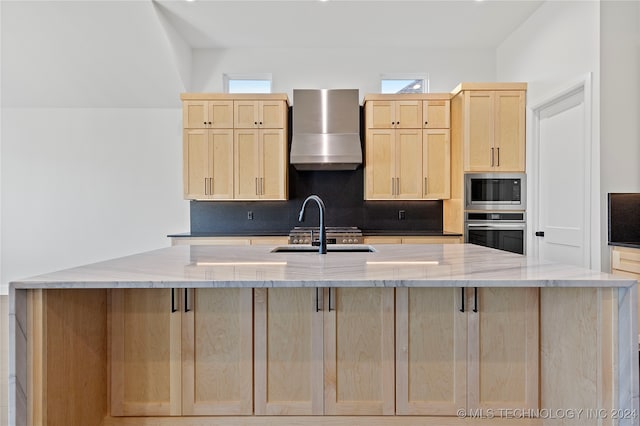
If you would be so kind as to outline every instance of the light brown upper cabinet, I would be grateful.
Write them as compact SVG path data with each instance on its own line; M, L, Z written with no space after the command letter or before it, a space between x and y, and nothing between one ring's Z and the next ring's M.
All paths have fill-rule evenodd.
M423 128L428 129L450 129L450 100L434 100L429 100L423 101L422 112L423 110Z
M462 92L464 105L462 122L464 161L464 172L525 172L525 90L470 90Z
M236 129L234 135L234 199L257 199L282 200L287 199L287 147L283 129Z
M408 128L415 129L423 127L421 122L422 116L422 101L418 100L380 100L378 101L371 101L367 110L367 127L378 129L401 128Z
M366 138L365 199L422 199L422 129L368 129Z
M283 129L286 122L286 117L287 111L283 102L276 100L234 100L234 128L276 128Z
M233 129L212 130L198 129L184 129L184 136L183 151L184 191L185 197L189 199L233 199Z
M287 196L288 157L287 152L287 133L288 99L286 94L232 94L186 93L181 95L183 103L183 182L185 199L200 200L285 200Z
M208 100L190 100L183 102L183 127L187 129L210 128L225 129L233 128L233 100L220 100L216 101Z
M365 147L365 200L386 200L403 199L408 200L445 199L450 197L450 94L407 94L383 95L366 95L365 100L366 134Z
M423 130L422 144L423 163L423 197L429 199L448 199L450 196L450 136L450 129L428 129L430 130Z

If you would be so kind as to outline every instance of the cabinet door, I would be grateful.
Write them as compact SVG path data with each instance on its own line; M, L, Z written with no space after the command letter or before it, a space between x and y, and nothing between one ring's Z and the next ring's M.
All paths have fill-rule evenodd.
M209 124L208 101L183 101L183 128L187 129L202 128L208 128Z
M181 313L178 309L174 313L172 307L179 306L179 293L173 301L174 294L171 289L113 289L111 293L111 410L113 416L165 416L181 414Z
M497 91L495 94L495 108L494 143L496 155L495 161L496 171L513 172L525 172L525 92L521 91Z
M446 199L450 198L450 165L451 161L450 148L450 131L445 129L439 130L424 130L423 133L423 197L429 199Z
M209 148L211 165L210 166L210 173L211 179L209 183L210 198L215 199L233 199L233 194L233 130L213 130L209 131Z
M323 313L321 303L322 289L308 288L271 288L254 290L255 314L255 415L323 415Z
M429 100L427 101L423 101L423 128L430 129L450 129L450 100Z
M260 167L258 143L259 130L246 129L242 130L234 130L234 198L239 199L258 199L258 187L259 183L258 178Z
M202 129L189 129L183 131L183 173L184 195L185 199L206 199L210 198L210 187L209 182L210 175L209 171L210 163L208 134L208 130Z
M247 101L234 101L234 128L258 128L259 116L260 116L259 111L260 102L251 100Z
M365 199L394 199L395 187L395 131L391 129L381 130L367 130L366 142L365 189Z
M232 289L204 289L178 290L188 297L183 297L182 340L182 380L182 405L183 415L249 415L253 413L253 352L252 289L234 288Z
M422 129L422 101L416 100L412 100L410 101L395 101L395 128L414 129Z
M400 415L455 415L458 409L466 407L466 394L467 314L461 311L460 288L396 288L396 413Z
M395 414L394 381L394 288L341 288L339 289L325 289L324 343L325 381L325 415L391 415Z
M287 112L283 101L260 101L259 115L259 125L261 128L284 129L285 125L286 117Z
M283 200L287 198L287 166L288 168L286 143L282 129L267 129L260 131L259 135L260 139L259 157L260 165L260 174L258 184L259 198L266 199Z
M389 129L394 127L395 121L395 103L392 101L371 101L366 103L366 118L367 128L380 129Z
M402 129L396 131L395 137L396 155L395 167L397 180L396 183L396 198L401 199L422 199L422 130L416 129Z
M538 365L539 343L539 292L537 288L479 288L478 293L478 312L469 312L469 343L468 354L469 383L468 408L499 409L511 408L526 409L538 408L538 395L539 369Z
M209 127L221 129L223 128L230 129L234 127L233 112L233 101L208 101L208 116L210 124Z
M481 171L493 171L495 160L495 150L493 145L494 135L494 92L488 91L480 91L472 92L465 92L464 119L464 169L466 172Z

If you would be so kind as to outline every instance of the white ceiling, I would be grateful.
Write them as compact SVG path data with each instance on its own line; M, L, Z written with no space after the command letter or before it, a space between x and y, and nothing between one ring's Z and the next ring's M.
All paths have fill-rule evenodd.
M438 48L495 48L539 7L544 1L522 0L481 1L457 0L374 1L370 0L292 0L286 1L248 0L221 1L217 0L153 0L159 9L190 45L195 48L274 47L392 47L396 46Z
M241 47L260 48L361 48L494 49L541 5L544 1L514 0L477 2L464 0L435 1L309 0L272 1L266 0L194 0L80 0L16 1L0 0L2 107L179 107L178 93L189 89L193 71L192 48L232 49Z

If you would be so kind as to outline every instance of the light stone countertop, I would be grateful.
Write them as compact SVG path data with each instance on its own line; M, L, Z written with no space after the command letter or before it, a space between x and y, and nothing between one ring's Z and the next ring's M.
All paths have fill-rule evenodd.
M582 268L538 260L534 258L469 244L424 244L420 245L373 245L377 252L365 253L331 252L325 255L314 253L271 253L271 246L175 246L46 274L9 283L13 289L46 288L170 288L243 287L528 287L632 287L636 281Z

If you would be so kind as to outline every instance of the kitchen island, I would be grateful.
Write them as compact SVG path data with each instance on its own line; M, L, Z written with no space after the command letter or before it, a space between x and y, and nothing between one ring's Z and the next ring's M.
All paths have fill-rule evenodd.
M273 253L269 246L176 246L35 277L10 283L10 424L199 425L317 424L422 425L465 424L638 424L637 281L477 246L476 245L376 245L373 252Z

